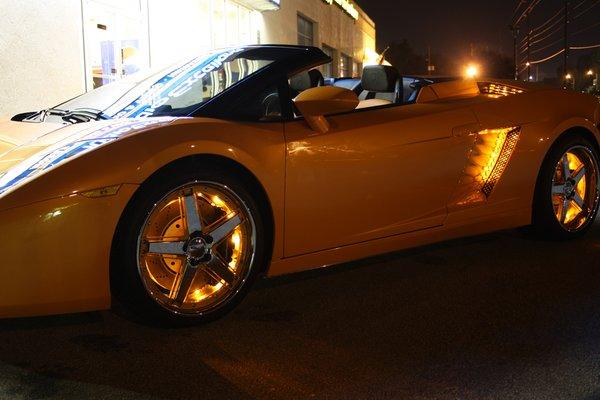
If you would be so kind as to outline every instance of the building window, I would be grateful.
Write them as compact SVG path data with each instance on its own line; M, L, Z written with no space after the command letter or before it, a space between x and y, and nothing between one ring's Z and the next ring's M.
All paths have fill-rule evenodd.
M306 46L314 46L314 26L313 22L307 19L300 15L298 15L298 44Z
M340 57L340 77L350 77L352 74L352 58L347 55L343 53L342 53Z
M324 76L327 77L334 77L334 72L335 74L334 68L333 61L324 65L323 66L322 71ZM335 60L335 50L331 47L324 44L323 44L322 48L324 53L328 56L333 60Z
M141 0L126 2L122 2L115 0L109 0L102 2L94 0L85 0L84 5L85 37L86 57L85 61L87 73L86 80L88 89L97 88L149 67L147 32L145 16L143 12L146 2Z
M361 77L362 75L363 66L362 63L355 61L353 61L353 77Z

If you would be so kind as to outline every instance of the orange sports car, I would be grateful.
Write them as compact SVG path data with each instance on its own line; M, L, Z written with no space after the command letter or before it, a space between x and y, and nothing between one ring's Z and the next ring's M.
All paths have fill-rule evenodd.
M271 45L230 48L203 55L150 75L135 75L43 111L20 114L0 124L0 251L1 255L0 317L12 317L108 309L113 296L144 318L163 323L205 322L223 315L240 302L258 276L284 274L458 237L523 226L550 239L565 240L583 235L595 220L599 203L599 143L600 105L595 97L516 81L482 80L438 80L402 76L392 66L366 66L361 78L324 78L316 68L332 61L319 48Z

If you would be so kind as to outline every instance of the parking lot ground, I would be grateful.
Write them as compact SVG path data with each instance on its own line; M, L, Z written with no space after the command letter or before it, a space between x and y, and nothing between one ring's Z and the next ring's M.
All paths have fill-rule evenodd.
M181 329L163 329L137 324L118 310L65 316L0 321L0 399L149 399L389 399L600 399L600 223L583 239L565 243L540 242L514 230L375 257L327 269L262 281L232 314L210 325Z

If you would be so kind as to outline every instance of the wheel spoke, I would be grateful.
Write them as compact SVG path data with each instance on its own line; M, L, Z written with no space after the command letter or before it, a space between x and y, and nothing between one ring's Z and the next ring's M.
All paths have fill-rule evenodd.
M236 214L228 219L221 223L208 234L213 240L213 245L214 245L220 242L228 236L241 224L242 220L240 216Z
M189 191L185 193L182 199L182 203L184 210L184 218L186 222L188 233L189 234L202 231L202 225L201 221L200 212L198 208L197 201L194 191L190 189Z
M182 267L182 268L174 282L170 294L170 298L175 300L177 303L182 304L187 296L198 269L197 267L192 265L188 262Z
M220 281L221 280L225 281L229 286L234 282L235 278L235 274L231 271L225 261L224 261L217 255L213 253L211 260L205 264L206 272L208 273Z
M560 221L562 223L564 223L566 219L567 213L570 207L570 199L566 198L561 202L561 206Z
M552 186L552 194L555 195L564 195L565 185L556 184Z
M154 242L149 244L148 254L174 255L184 255L185 253L184 249L185 242Z
M576 190L573 199L573 200L579 207L579 208L583 210L584 206L584 200Z
M570 164L567 153L565 154L562 159L563 174L563 178L565 182L566 182L569 177L571 176Z
M576 187L585 176L586 172L586 169L583 165L577 172L573 174L572 178L575 182L575 185Z

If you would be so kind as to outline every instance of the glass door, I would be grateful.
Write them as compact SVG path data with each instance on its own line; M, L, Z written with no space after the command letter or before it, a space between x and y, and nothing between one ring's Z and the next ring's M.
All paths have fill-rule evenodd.
M149 67L147 13L147 0L131 0L127 1L111 0L85 0L83 4L84 34L84 44L86 52L85 60L86 66L86 82L88 90L97 88Z

